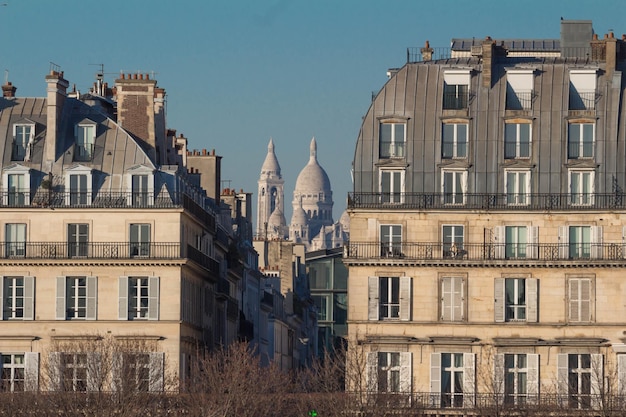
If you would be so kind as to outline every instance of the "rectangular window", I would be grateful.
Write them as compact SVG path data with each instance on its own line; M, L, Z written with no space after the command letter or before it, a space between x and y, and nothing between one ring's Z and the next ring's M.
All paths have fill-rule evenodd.
M464 387L464 353L441 353L441 407L463 407Z
M530 201L530 171L518 171L506 170L506 178L505 185L508 205L527 205Z
M149 193L148 195L149 188L148 183L149 179L149 175L132 175L132 202L133 206L144 207L148 206L149 198Z
M442 187L444 204L464 204L465 200L466 185L467 179L467 172L458 170L444 170L442 173Z
M25 290L25 286L24 277L3 277L3 320L20 319L24 319Z
M406 321L410 320L411 312L411 277L369 277L368 286L368 320L399 320Z
M443 277L441 280L441 321L463 321L465 317L465 307L464 303L465 297L464 291L465 287L464 279L461 277Z
M464 123L443 123L442 138L442 158L444 159L467 158L468 132L468 125Z
M591 354L568 354L568 368L569 408L576 408L587 409L591 407L591 381L592 379Z
M26 186L26 174L8 174L7 178L8 182L8 205L13 207L18 206L23 206L30 203L28 200L28 190Z
M62 391L77 391L82 392L87 391L88 356L86 353L63 353L61 356L61 363Z
M569 110L593 110L595 107L595 95L597 84L597 74L595 69L581 69L570 71L569 100Z
M522 278L507 278L505 281L505 317L506 321L526 321L526 312L527 308L526 303L526 280Z
M7 223L5 226L5 248L7 257L26 257L26 224L18 223Z
M442 228L443 258L463 259L467 256L467 252L464 247L464 226L460 225L444 225Z
M330 316L328 311L330 306L329 301L329 295L312 295L312 297L318 312L318 321L328 321L331 316Z
M506 94L506 110L528 110L532 109L532 96L534 80L534 74L533 70L527 69L513 69L506 72L507 89Z
M33 136L34 132L34 125L15 125L15 134L13 146L12 151L12 155L11 159L15 161L24 161L26 154L29 142Z
M66 277L66 303L67 319L82 319L86 318L87 308L87 277Z
M568 127L568 158L573 159L594 158L594 136L595 124L591 123L571 123Z
M410 352L368 352L366 359L368 386L365 388L370 392L405 394L411 393L412 389L411 385L412 359ZM403 401L402 397L393 396L398 401Z
M400 277L381 277L379 285L380 292L379 299L379 306L380 310L379 315L380 319L398 319L400 314Z
M400 392L400 352L378 352L378 392Z
M380 147L379 152L380 158L400 158L405 156L406 128L406 123L381 123L380 126L380 141L379 139Z
M69 176L70 180L69 188L70 194L70 205L86 205L89 203L88 188L88 176L84 174L72 174Z
M504 365L505 371L504 382L505 404L524 405L526 402L528 391L527 387L528 381L528 362L526 354L504 354Z
M573 205L592 205L594 201L593 196L595 171L588 170L580 171L569 171L570 189L570 203Z
M404 170L380 170L380 190L382 203L402 203L404 198Z
M494 309L496 322L513 322L517 321L534 322L538 322L538 280L534 278L496 278L494 284L494 294L495 302Z
M570 278L568 281L568 320L571 322L591 322L592 320L593 303L594 299L592 291L593 291L593 283L591 278Z
M505 123L505 144L504 155L505 159L525 159L530 158L531 146L531 123Z
M382 257L402 257L402 225L380 225L380 232L381 254Z
M123 373L123 379L128 383L133 385L125 388L131 388L131 392L148 392L150 389L150 353L123 353L123 364L124 368Z
M505 226L505 257L508 259L523 258L527 258L528 228L525 226Z
M569 226L569 259L590 258L591 256L591 226Z
M130 224L130 253L131 257L145 257L150 256L150 247L151 231L150 224Z
M119 277L119 320L158 320L159 308L159 277Z
M90 124L81 124L77 126L76 146L74 156L74 161L90 161L93 159L96 125Z
M129 277L128 281L129 283L129 319L144 319L148 318L149 294L149 282L148 278L137 278Z
M25 390L25 354L2 354L0 357L0 370L1 380L0 391L5 392L20 392Z
M68 224L68 257L84 257L88 256L89 242L89 224L72 224Z
M467 109L469 100L469 86L466 84L450 84L446 82L444 84L444 93L443 110L454 110Z

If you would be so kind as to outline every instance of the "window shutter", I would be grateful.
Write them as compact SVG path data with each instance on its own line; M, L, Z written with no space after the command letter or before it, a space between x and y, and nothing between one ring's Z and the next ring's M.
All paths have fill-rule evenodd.
M580 279L568 279L569 295L569 320L575 322L580 320L580 284Z
M617 357L617 368L618 376L617 374L618 382L618 391L616 394L621 398L626 392L626 354L618 354Z
M580 312L579 320L587 322L592 321L592 313L591 309L592 303L591 279L579 279L579 296L580 300L579 304Z
M412 371L412 354L409 352L400 352L400 392L404 394L410 394L412 391L412 377L411 379Z
M528 278L525 280L526 286L526 292L527 314L527 322L538 322L538 280L535 278Z
M30 276L27 276L23 278L24 280L24 303L23 320L34 320L34 277Z
M150 352L150 364L149 387L149 391L154 392L162 392L164 389L164 352Z
M67 320L67 312L65 296L66 292L66 277L57 277L56 290L56 320Z
M538 239L539 235L538 226L530 226L527 229L528 233L527 257L533 259L537 259L539 254Z
M539 354L527 354L527 387L526 387L528 396L527 401L531 404L537 404L539 397Z
M400 291L399 295L400 307L400 320L405 321L409 321L411 317L411 277L400 277Z
M495 278L494 285L494 318L495 322L505 322L505 291L504 278Z
M366 372L366 381L363 381L366 383L365 390L367 392L378 392L378 352L368 352L366 359L366 365L367 369Z
M592 259L603 259L603 226L591 226L591 255Z
M623 226L622 233L622 258L625 259L626 259L626 226Z
M441 353L431 353L431 359L430 382L430 406L438 408L441 406Z
M0 275L0 320L4 320L4 308L5 302L3 293L4 289L5 281L5 277ZM1 369L1 359L0 361L0 371Z
M111 373L111 390L114 392L118 392L123 390L123 364L124 354L120 352L115 352L112 354Z
M559 226L558 231L558 239L559 259L569 259L569 226Z
M92 277L86 277L87 287L86 312L86 320L96 320L97 316L97 277L90 276Z
M567 404L568 395L569 391L568 376L568 354L557 354L557 391L559 402L562 406Z
M148 291L149 295L148 316L149 320L159 320L159 309L160 305L159 298L159 277L149 277L148 285L149 285Z
M443 277L441 281L441 313L440 318L444 321L451 321L453 314L451 309L453 294L452 290L453 284L453 278L447 277Z
M475 353L464 353L463 356L464 371L463 378L463 407L473 407L475 402L476 381L475 376Z
M129 312L128 303L128 282L129 280L127 276L122 276L124 277L119 277L119 282L118 280L119 285L118 310L118 320L128 320L128 310Z
M505 362L505 354L496 354L494 358L494 377L493 375L494 387L493 385L494 394L498 400L498 404L504 404L505 386L506 375L504 366Z
M493 230L494 234L495 256L496 259L504 259L505 257L506 238L505 235L505 226L495 226Z
M452 320L457 321L461 321L465 319L464 314L465 309L464 302L464 287L465 283L463 278L457 277L452 279L453 294L452 298L453 306Z
M87 384L87 391L96 392L103 390L102 384L103 380L102 363L102 354L95 352L91 352L87 354L87 368L86 372Z
M50 352L48 362L50 378L50 389L53 391L61 391L63 387L62 386L62 380L61 357L61 352Z
M598 409L601 401L601 395L604 391L603 382L604 381L603 374L603 354L591 354L591 392L592 406L594 409Z
M379 277L369 277L369 282L368 291L369 295L368 310L368 320L379 320Z

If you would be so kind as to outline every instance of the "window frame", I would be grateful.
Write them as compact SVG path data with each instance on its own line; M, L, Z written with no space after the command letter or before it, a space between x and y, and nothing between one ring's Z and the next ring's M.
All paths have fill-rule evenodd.
M387 120L381 120L379 123L379 158L382 159L405 158L406 154L407 136L407 121ZM387 140L387 133L383 131L389 126L389 140ZM396 137L401 132L403 138L399 139Z
M402 257L403 231L403 226L400 224L379 224L379 239L381 250L381 257L387 257L391 258L396 257Z
M367 353L366 360L366 366L367 392L373 392L403 394L410 394L412 391L412 354L409 352L387 351L373 351ZM381 365L380 361L383 354L389 358L394 357L398 359L397 365ZM392 388L397 388L397 390L381 389L390 387L389 381L392 377L392 372L397 372L398 382L394 387L392 383ZM380 381L382 376L386 376L387 386L381 386ZM387 363L393 363L393 361L387 361Z
M368 321L411 321L412 297L412 282L411 277L390 274L385 276L370 276L368 279ZM399 281L398 317L382 317L381 312L381 286L380 284L382 279L392 279L396 277Z
M603 379L603 366L604 358L602 354L586 353L558 353L557 358L557 390L562 403L570 408L577 409L596 409L600 402L601 390ZM585 381L584 375L588 375L589 381ZM590 366L586 366L586 361ZM571 378L575 378L574 382Z
M448 352L431 353L430 386L430 406L438 408L470 408L474 406L475 399L474 397L476 389L475 367L476 355L472 353ZM445 390L445 385L444 372L450 373L450 390ZM460 381L452 378L453 372L460 373L461 371ZM453 390L456 386L456 382L461 382L460 390ZM450 354L449 367L444 363ZM458 358L463 362L460 364L453 361Z
M0 300L2 303L2 307L0 310L0 320L34 320L34 291L35 281L33 276L12 276L6 275L0 277ZM21 295L17 294L17 279L21 279L22 284L20 286L22 290ZM22 306L16 305L19 299ZM8 297L11 297L11 304ZM18 314L18 309L21 314ZM11 294L8 293L10 289Z
M15 165L3 171L3 183L5 187L3 195L3 203L5 206L16 207L30 206L31 186L30 188L31 176L30 170L31 169L19 164L15 164ZM17 184L12 184L14 179L18 179Z
M451 69L444 71L443 77L443 86L442 109L445 110L463 110L469 108L469 89L471 81L471 74L469 69Z
M149 223L129 223L129 240L130 244L129 251L130 258L141 257L150 257L151 253L152 231L152 225Z
M130 321L139 320L146 320L150 321L159 320L160 308L160 278L157 276L131 275L129 276L120 276L118 279L118 298L119 302L118 315L118 320ZM135 283L137 279L147 279L147 297L142 296L147 302L146 315L139 317L135 313L139 311L143 308L140 304L141 300L137 298L134 307L131 286ZM146 288L144 284L141 288Z
M504 169L504 175L505 179L504 183L507 206L526 206L530 204L531 196L531 178L532 173L530 169ZM525 179L522 183L519 178L523 175ZM522 193L518 191L525 191Z
M567 318L569 323L593 323L595 320L595 278L591 276L567 276L566 281L567 307Z
M441 169L441 184L442 202L446 205L463 205L466 203L467 185L468 172L464 169ZM446 190L447 187L451 182L452 186L452 190ZM446 179L447 176L451 176L453 178ZM456 190L459 186L461 190Z
M94 122L89 120L85 120L78 123L75 126L74 161L92 161L94 156L95 144L95 139L97 135L97 124Z
M570 169L568 172L568 180L569 202L571 206L592 206L595 201L595 169ZM576 181L572 179L580 175L580 180ZM589 189L585 193L585 185ZM585 180L585 175L588 175L588 180Z
M567 144L567 155L569 160L591 159L595 159L596 129L596 123L591 121L577 121L568 123L568 128L567 133L568 137ZM588 132L585 128L591 125L591 138L588 137ZM575 132L578 131L577 136L577 144L574 140L573 132Z
M56 299L56 320L86 320L88 321L97 319L97 277L93 276L73 276L61 276L57 277ZM76 286L77 281L80 285L80 278L85 280L84 285ZM84 295L80 291L81 286L85 288ZM71 306L71 298L73 297L74 302ZM80 299L85 300L81 303ZM84 309L84 313L80 312ZM73 294L72 297L67 297Z
M405 169L379 169L379 188L381 196L381 203L389 203L391 204L396 203L400 204L404 202L405 186ZM388 182L388 191L385 190L386 186ZM389 180L385 180L387 176Z
M505 122L504 139L504 159L530 159L532 155L532 123L529 121L516 121L512 122ZM523 127L527 127L527 138L523 137ZM525 155L523 151L524 147L527 147L527 155ZM511 131L514 126L515 130ZM525 145L524 141L528 141ZM513 152L509 151L513 148Z
M90 223L67 223L67 255L71 258L84 258L89 256L90 242Z
M538 322L538 310L539 302L538 298L539 292L539 280L529 276L513 275L507 274L506 276L495 278L494 283L494 321L500 323L534 323ZM508 301L507 294L507 280L516 280L514 281L509 281L508 284L516 283L521 286L520 281L523 280L524 284L524 304L514 303ZM514 308L520 310L524 307L525 317L523 318L515 314L511 315L508 308ZM519 295L519 286L517 293Z
M13 140L11 156L11 161L28 161L29 151L28 147L33 143L36 125L33 123L27 123L19 122L13 124ZM29 132L23 132L27 128ZM23 149L23 153L19 151Z
M442 322L462 322L466 321L466 294L467 288L466 281L466 277L462 276L446 275L440 277L439 281L440 301L439 305L440 311L439 317Z
M443 224L441 227L442 258L462 259L468 254L464 247L464 239L465 225L459 224Z
M27 223L5 223L5 258L22 258L26 257L27 227Z
M455 121L455 122L442 123L441 144L441 159L467 159L468 155L469 139L469 122L459 122ZM459 130L460 126L464 126L464 137L460 138ZM452 137L449 138L446 127L452 127L451 132Z

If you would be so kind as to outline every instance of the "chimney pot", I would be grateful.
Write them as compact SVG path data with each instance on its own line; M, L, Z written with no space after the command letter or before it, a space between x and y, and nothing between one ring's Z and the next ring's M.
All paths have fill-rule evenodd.
M146 74L146 80L149 80L150 78L149 74Z
M205 149L202 150L202 155L206 156L207 154L207 150Z

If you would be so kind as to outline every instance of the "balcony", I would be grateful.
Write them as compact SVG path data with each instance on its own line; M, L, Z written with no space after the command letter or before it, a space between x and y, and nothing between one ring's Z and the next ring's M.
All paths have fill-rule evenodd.
M389 193L359 193L351 192L348 196L348 209L437 210L454 210L458 211L477 210L546 211L573 210L626 210L626 195L619 193L609 193L605 194L595 193L565 194L487 194L467 193L463 194L433 193L394 193L394 198L390 200Z
M85 144L74 144L74 161L81 162L87 162L93 160L94 150L94 145L89 143Z
M532 110L532 105L533 91L507 91L506 100L506 110Z
M595 261L617 261L621 264L626 263L626 244L620 243L614 243L594 244L590 243L573 244L537 244L515 245L484 243L466 243L457 246L442 242L394 242L391 249L389 243L369 242L350 242L344 249L344 259L353 260L365 260L383 262L397 261L406 262L451 263L471 262L482 263L486 262L514 264L528 264L540 262L556 262L565 261L585 264Z
M141 243L143 250L137 251L137 243L133 242L64 242L0 242L0 257L12 259L181 259L180 243L176 242L151 242Z

